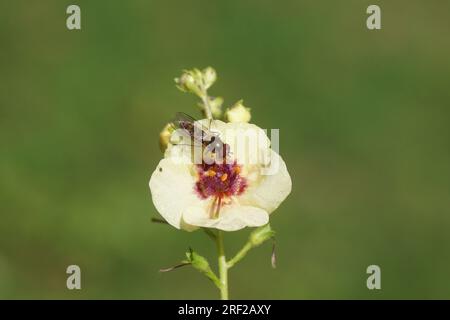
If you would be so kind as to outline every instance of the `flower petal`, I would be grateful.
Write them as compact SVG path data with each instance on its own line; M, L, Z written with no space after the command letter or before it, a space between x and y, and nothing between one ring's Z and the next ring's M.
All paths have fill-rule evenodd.
M226 231L235 231L247 227L252 227L261 226L267 224L269 220L268 213L262 209L250 206L243 206L235 204L223 206L222 208L219 217L214 219L210 217L208 211L205 206L192 206L187 208L183 216L183 219L187 224L197 226L211 228L215 228Z
M244 147L247 143L255 147L255 153L262 149L266 149L270 147L270 141L265 131L256 125L244 122L228 123L218 120L211 121L207 119L197 120L203 126L201 127L209 129L212 133L216 133L223 142L228 144L232 152L236 153L238 147Z
M222 127L221 136L222 140L229 145L232 156L241 164L256 164L262 161L260 154L261 150L267 150L270 146L270 141L265 131L253 124L241 122L237 123L227 123L224 129Z
M174 163L173 159L168 159L162 159L153 173L150 180L149 185L153 202L157 210L168 223L179 229L181 228L181 220L184 208L194 205L199 205L201 201L194 192L195 176L192 175L190 169L192 165Z
M241 205L250 205L258 207L270 213L274 211L285 199L290 194L292 187L292 182L284 161L277 153L271 150L271 161L275 166L269 170L273 171L266 175L260 175L255 179L250 180L248 188L242 195L236 198Z

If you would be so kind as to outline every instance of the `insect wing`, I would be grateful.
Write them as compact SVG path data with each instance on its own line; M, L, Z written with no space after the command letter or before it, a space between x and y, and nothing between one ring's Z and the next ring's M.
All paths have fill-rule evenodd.
M198 121L192 117L186 114L181 112L177 112L173 121L175 127L187 130L190 136L195 139L201 142L203 138L210 135L207 128L205 127Z

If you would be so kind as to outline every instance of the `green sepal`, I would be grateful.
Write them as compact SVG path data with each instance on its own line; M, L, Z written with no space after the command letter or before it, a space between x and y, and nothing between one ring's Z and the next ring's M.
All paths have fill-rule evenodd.
M206 258L198 254L190 248L189 247L189 251L186 254L187 260L186 262L191 264L194 268L211 280L218 288L221 288L221 283L219 279L214 273L211 268Z

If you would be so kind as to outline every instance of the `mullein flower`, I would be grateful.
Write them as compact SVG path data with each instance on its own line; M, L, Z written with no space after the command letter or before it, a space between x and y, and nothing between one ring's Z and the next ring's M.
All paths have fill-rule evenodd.
M162 216L174 227L191 231L201 227L214 228L226 231L233 231L248 227L262 226L268 223L270 214L282 203L291 191L291 180L283 159L269 147L269 140L265 132L254 124L240 123L226 123L219 120L214 120L212 130L218 133L223 142L229 146L232 152L230 157L226 163L197 164L190 158L191 148L184 145L169 145L164 158L159 163L152 175L149 184L154 205ZM238 153L238 145L243 145L239 140L245 134L249 135L253 133L262 142L251 150L242 150ZM267 165L267 159L266 154L271 162L278 164L278 170L273 174L264 176L264 169ZM203 126L208 126L208 119L200 120ZM180 156L185 160L180 163Z
M210 279L220 290L221 299L228 299L228 270L245 257L248 251L271 239L275 245L274 233L269 224L269 216L284 201L291 191L292 183L285 163L279 154L271 148L270 141L264 130L249 122L251 118L250 109L244 106L241 100L223 114L222 110L223 98L210 96L207 91L217 80L216 71L209 66L201 71L197 69L185 70L181 76L175 79L176 85L181 91L191 93L200 98L199 106L206 119L196 121L186 114L178 113L174 123L166 125L160 134L160 148L165 153L150 178L149 185L153 202L157 210L165 220L152 219L157 222L166 222L176 228L191 231L201 228L216 244L218 252L218 263L219 275L215 274L206 258L191 249L186 254L186 259L170 268L161 269L160 272L168 272L189 265ZM230 260L226 260L222 231L236 231L246 227L257 227L251 234L242 249ZM275 267L275 252L273 248L271 262Z

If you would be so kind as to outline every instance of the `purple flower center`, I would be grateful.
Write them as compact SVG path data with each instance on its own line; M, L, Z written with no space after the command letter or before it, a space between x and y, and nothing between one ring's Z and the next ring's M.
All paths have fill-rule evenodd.
M198 180L195 185L195 190L199 197L203 199L206 199L212 196L216 198L220 204L224 198L228 198L235 195L239 195L243 193L247 186L246 179L241 176L241 166L235 162L231 164L226 163L218 164L217 163L209 164L204 163L196 166L198 174Z

